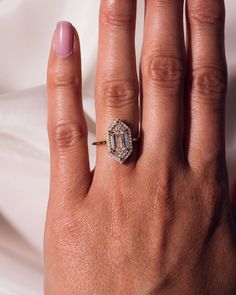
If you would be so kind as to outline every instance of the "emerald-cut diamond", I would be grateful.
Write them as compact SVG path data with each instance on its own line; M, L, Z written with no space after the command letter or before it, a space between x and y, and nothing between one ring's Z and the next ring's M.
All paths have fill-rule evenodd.
M133 150L133 148L132 137L130 128L123 122L119 119L116 119L116 120L112 122L108 129L106 133L106 139L109 153L112 157L115 160L119 163L123 164L126 160L131 154Z

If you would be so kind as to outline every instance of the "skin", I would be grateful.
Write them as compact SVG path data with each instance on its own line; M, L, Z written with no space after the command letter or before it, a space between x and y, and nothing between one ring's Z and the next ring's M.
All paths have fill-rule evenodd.
M236 262L235 229L229 204L228 178L225 157L224 120L225 112L224 106L227 83L227 73L224 48L224 4L222 0L187 0L186 13L188 34L187 47L185 51L183 32L183 0L146 0L144 37L139 82L136 74L134 38L136 2L124 0L101 0L97 73L95 89L97 139L102 141L106 129L113 120L118 117L129 123L134 137L138 135L138 122L141 122L141 139L128 161L121 166L110 158L105 145L96 147L97 155L95 170L90 171L87 142L87 128L82 106L80 45L78 36L74 28L75 36L74 53L66 59L60 59L51 48L48 72L48 128L51 157L51 170L50 193L45 232L45 295L125 294L139 295L146 294L198 294L236 294ZM138 104L139 88L141 100L141 113L139 117Z

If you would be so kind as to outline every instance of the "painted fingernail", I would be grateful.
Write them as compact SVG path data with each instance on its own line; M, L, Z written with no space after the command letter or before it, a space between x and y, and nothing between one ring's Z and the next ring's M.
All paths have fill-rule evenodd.
M74 32L73 27L70 23L65 21L60 21L62 22L58 22L57 25L55 35L55 41L54 45L55 51L58 56L62 58L66 58L70 56L73 52L74 42Z

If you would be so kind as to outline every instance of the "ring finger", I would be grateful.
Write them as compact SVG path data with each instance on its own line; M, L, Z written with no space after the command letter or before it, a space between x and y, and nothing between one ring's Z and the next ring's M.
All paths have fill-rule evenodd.
M136 1L118 0L110 1L106 0L102 0L100 10L99 39L98 58L95 90L96 104L96 117L97 126L96 130L97 140L104 140L105 132L111 122L118 118L128 123L131 129L133 137L136 137L138 133L138 82L136 70L135 47L134 43L136 10ZM110 168L117 167L117 163L111 160L106 150L106 146L97 146L97 153L96 170L100 167L105 167L107 170L107 160ZM121 167L133 166L136 161L132 161L127 161L127 165ZM133 152L133 156L136 155L138 154Z

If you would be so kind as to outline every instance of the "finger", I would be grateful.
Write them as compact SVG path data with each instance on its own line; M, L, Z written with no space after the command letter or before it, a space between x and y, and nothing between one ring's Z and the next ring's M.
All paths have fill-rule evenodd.
M189 101L190 105L189 110L190 114L189 147L189 162L193 165L202 165L202 161L210 162L216 158L224 159L225 147L224 131L225 111L225 97L227 80L224 44L224 0L189 0L187 3L187 15L189 36L188 49L188 57L189 67L188 72L191 82L189 93L190 97Z
M59 22L54 35L49 61L48 70L48 131L50 144L51 164L51 192L52 194L68 200L75 199L84 197L88 190L90 183L90 173L88 156L87 137L87 128L82 106L81 91L81 70L80 49L78 36L71 24L66 22ZM60 204L63 203L61 199Z
M183 108L183 94L185 50L184 45L183 22L183 0L173 1L164 1L146 0L146 10L143 49L141 63L143 98L142 106L143 114L142 118L143 144L143 151L142 155L145 164L156 160L160 163L160 158L164 162L173 160L173 157L182 157L183 153L183 118L182 114Z
M235 219L236 222L236 180L234 180L233 184L232 182L231 191L231 205L232 213Z
M106 0L102 0L100 10L99 41L97 72L95 92L96 96L96 106L97 128L96 132L98 140L102 140L105 136L105 132L111 122L118 118L127 123L132 130L133 136L137 136L138 132L138 82L137 78L134 42L135 29L136 1L118 0L110 1ZM107 167L107 160L113 167L118 166L115 162L111 160L107 153L106 146L97 146L97 163L96 167L102 166Z

